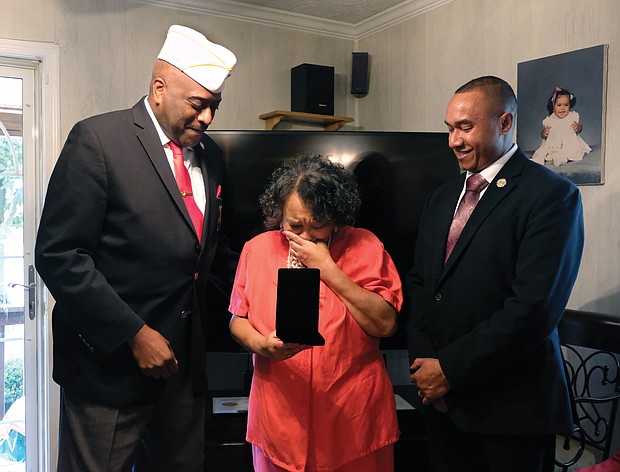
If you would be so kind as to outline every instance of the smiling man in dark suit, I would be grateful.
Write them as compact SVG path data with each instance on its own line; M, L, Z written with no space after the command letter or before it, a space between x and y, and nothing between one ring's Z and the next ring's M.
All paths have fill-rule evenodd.
M205 409L207 304L205 292L208 283L219 281L222 288L233 281L235 261L219 231L223 172L221 155L204 134L221 102L221 90L236 61L234 54L191 29L173 24L155 64L148 96L129 109L96 116L77 123L70 133L51 177L37 237L36 266L56 302L53 313L54 356L53 377L61 386L61 420L58 471L64 471L168 471L203 471Z
M411 307L411 322L408 328L412 375L411 379L418 387L419 405L427 421L433 471L470 472L552 472L556 434L571 428L571 415L557 329L578 272L584 237L582 209L579 191L570 181L529 160L512 142L517 103L512 87L497 77L479 77L458 88L448 105L445 121L449 132L449 142L464 173L431 193L426 203L416 245L414 266L407 278Z

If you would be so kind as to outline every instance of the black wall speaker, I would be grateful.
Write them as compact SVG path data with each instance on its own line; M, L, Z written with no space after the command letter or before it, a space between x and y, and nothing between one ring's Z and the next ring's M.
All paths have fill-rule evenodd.
M352 63L351 86L351 94L358 95L364 95L368 93L369 89L369 69L370 61L368 52L352 52Z
M334 67L311 64L304 63L292 68L291 71L291 111L330 115L334 115Z

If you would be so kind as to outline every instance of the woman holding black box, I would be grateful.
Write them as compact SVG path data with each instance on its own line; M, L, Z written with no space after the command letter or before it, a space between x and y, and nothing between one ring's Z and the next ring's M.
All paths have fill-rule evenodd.
M395 331L397 314L402 304L402 287L396 268L380 241L370 231L350 226L361 203L354 177L342 166L320 156L305 156L285 163L276 170L260 201L267 230L246 243L241 255L229 308L232 315L230 330L236 340L254 354L254 372L249 405L247 439L253 446L254 467L257 472L295 471L390 472L394 469L393 446L399 435L393 391L379 346L379 338L392 335ZM307 306L313 304L310 295L318 298L318 340L310 345L278 337L276 316L307 316ZM315 269L321 278L315 295L305 286L286 290L278 290L278 271L284 268ZM282 305L294 306L297 295L300 311L283 313ZM304 339L317 339L312 333Z

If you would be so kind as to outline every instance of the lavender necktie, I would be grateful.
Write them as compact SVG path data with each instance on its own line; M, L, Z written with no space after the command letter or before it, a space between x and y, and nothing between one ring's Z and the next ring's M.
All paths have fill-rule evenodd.
M479 200L481 192L487 187L488 183L481 175L476 173L471 175L467 180L466 185L466 190L460 202L452 222L447 239L444 263L447 261L463 229Z

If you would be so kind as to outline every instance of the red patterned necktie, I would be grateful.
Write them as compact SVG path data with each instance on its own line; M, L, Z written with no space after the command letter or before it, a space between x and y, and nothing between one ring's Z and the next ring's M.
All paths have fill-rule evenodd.
M179 146L170 140L169 145L173 153L173 162L176 181L187 208L191 219L196 231L199 241L201 240L204 216L198 207L193 196L191 181L189 173L184 163L183 151Z
M480 174L475 173L468 178L466 184L466 190L460 202L452 222L449 232L446 247L444 263L447 261L463 229L479 200L481 192L487 187L488 183Z

